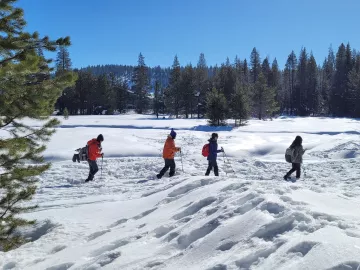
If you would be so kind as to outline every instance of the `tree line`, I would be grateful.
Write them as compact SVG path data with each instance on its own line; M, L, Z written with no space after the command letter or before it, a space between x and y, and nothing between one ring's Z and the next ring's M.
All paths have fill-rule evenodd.
M303 47L298 55L293 51L289 54L284 68L280 69L276 57L271 63L268 57L262 59L258 50L254 48L251 53L249 60L237 57L231 62L229 58L219 66L208 66L204 54L200 54L198 62L196 66L191 65L181 66L178 56L174 57L173 65L169 68L150 68L146 65L144 56L140 53L137 66L110 65L91 67L79 70L75 70L78 74L78 79L74 87L66 89L58 102L58 107L62 110L66 107L71 114L92 114L97 113L96 108L105 108L107 112L111 114L116 110L120 113L129 108L133 108L139 113L171 114L175 117L208 117L213 125L223 124L226 118L232 118L241 123L250 117L255 117L262 119L280 114L303 116L317 116L360 117L360 55L358 51L352 50L350 44L340 44L336 54L330 46L328 55L321 65L317 63L314 55ZM57 62L70 61L68 57L60 57ZM60 68L69 69L69 65L60 64Z

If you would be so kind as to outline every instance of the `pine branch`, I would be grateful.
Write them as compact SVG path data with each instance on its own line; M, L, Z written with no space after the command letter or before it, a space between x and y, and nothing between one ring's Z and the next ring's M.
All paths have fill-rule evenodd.
M17 115L13 117L8 121L8 122L3 125L0 126L0 128L3 128L7 126L12 123L15 119L16 119L21 115Z

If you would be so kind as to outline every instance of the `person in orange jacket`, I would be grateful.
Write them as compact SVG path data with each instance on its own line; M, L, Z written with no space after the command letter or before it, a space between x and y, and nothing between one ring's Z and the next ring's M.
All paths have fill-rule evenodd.
M104 140L104 138L102 134L100 134L95 140L95 138L89 141L88 141L87 145L88 149L88 161L90 172L89 170L89 175L85 182L88 182L93 180L95 175L98 171L98 166L96 161L98 157L103 157L104 153L101 153L102 147L101 149L101 144Z
M158 179L161 179L163 176L168 170L170 167L170 171L169 175L170 177L174 176L176 166L174 158L176 152L181 151L181 147L176 147L174 141L176 137L176 133L172 128L171 131L165 143L163 151L163 157L165 162L165 166L164 167L157 176Z

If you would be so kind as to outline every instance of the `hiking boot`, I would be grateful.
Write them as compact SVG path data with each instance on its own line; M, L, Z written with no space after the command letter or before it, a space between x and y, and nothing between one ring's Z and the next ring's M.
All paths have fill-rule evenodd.
M288 181L289 179L290 178L286 175L283 177L285 181Z
M156 175L157 179L161 179L163 177L159 174Z

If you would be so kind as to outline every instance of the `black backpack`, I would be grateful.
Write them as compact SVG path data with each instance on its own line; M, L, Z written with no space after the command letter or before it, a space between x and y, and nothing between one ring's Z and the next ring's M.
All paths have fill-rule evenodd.
M80 161L87 161L88 157L88 146L86 145L85 147L76 149L75 151L79 152L78 153L73 155L72 161L75 162L76 162L76 161L80 163Z

